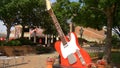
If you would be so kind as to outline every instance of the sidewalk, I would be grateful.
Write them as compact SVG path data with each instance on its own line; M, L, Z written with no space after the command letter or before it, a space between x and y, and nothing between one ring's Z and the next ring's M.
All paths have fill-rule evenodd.
M47 57L52 57L56 56L57 58L58 54L57 52L53 52L53 53L46 54L32 55L22 56L22 59L21 56L18 56L16 59L16 61L11 60L9 61L9 65L12 65L7 67L8 68L46 68L46 61ZM16 65L15 66L13 65L15 62ZM0 65L0 67L1 67L1 66Z

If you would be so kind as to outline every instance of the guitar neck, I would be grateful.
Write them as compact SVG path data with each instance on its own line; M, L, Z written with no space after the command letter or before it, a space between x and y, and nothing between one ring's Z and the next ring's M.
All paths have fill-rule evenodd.
M53 23L55 26L57 30L61 40L64 46L65 45L67 44L66 38L65 40L65 36L63 32L57 19L52 9L51 9L49 10L48 11L48 12L52 18L53 22Z

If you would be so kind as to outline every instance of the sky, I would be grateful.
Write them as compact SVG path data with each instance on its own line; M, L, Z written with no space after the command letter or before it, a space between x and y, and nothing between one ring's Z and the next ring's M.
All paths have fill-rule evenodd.
M6 28L6 27L3 22L3 21L0 20L0 33L5 34L7 33ZM14 30L14 27L11 27L11 30Z
M0 33L6 33L6 26L2 25L4 24L0 19Z
M56 2L56 0L51 0L51 2Z

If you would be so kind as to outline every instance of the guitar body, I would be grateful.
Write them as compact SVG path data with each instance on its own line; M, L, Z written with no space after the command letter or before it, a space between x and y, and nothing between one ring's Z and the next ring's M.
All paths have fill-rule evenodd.
M60 56L61 66L68 67L72 68L70 67L75 68L87 68L87 65L91 63L92 62L90 57L88 53L82 48L80 46L78 42L78 41L77 37L75 33L71 33L73 34L75 38L72 42L73 42L74 40L74 45L72 43L72 46L76 46L79 48L79 52L80 52L86 64L84 65L81 63L80 58L79 58L77 53L75 51L74 56L75 56L77 61L73 64L71 64L68 62L68 58L64 58L63 56L63 52L61 50L61 46L62 42L61 41L57 41L55 44L55 48L57 52L58 52ZM70 40L67 42L71 42ZM72 50L73 49L69 50L72 51ZM72 41L72 38L71 39ZM68 46L69 46L69 45L68 44Z

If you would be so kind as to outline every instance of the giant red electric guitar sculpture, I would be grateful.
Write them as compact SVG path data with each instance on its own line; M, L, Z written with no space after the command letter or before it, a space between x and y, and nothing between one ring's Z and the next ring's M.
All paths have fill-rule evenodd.
M65 36L62 30L56 17L54 14L53 9L52 11L51 5L49 0L46 0L47 9L49 13L52 18L54 24L57 30L60 37L61 41L56 42L55 44L55 48L57 52L58 52L60 56L61 66L73 68L87 68L87 65L91 63L91 59L89 55L85 50L81 48L78 42L77 37L75 34L76 33L70 33L70 39L68 40Z

